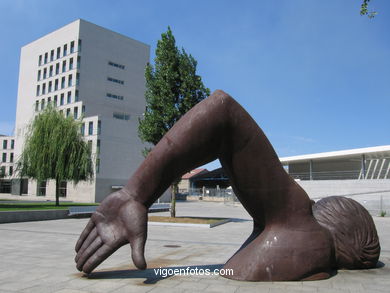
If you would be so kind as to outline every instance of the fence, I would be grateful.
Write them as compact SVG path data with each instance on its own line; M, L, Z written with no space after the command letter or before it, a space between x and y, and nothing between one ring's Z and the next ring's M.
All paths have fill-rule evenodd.
M183 193L181 194L185 194L187 199L190 200L194 200L215 201L223 202L227 203L230 202L234 203L235 202L239 202L232 189L212 188L208 188L204 187L202 188L191 188L187 193Z
M390 216L390 190L382 190L373 192L366 191L361 193L356 193L340 194L340 196L344 196L355 200L364 206L369 212L373 216ZM232 189L208 188L192 188L186 193L180 193L188 200L199 200L210 201L223 202L226 204L234 204L239 202L238 198L237 198ZM331 194L327 195L324 194L323 196L316 196L311 198L317 201L324 197L332 195Z

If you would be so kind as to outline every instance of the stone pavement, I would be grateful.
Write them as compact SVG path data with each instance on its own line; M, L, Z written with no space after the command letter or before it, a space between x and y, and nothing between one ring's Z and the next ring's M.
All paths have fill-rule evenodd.
M122 247L107 260L88 278L76 270L74 260L74 244L88 219L72 219L5 224L0 224L0 292L22 292L35 293L56 292L60 293L109 292L255 292L390 292L390 218L374 217L380 237L382 249L381 257L382 267L364 271L340 271L328 280L299 282L243 282L230 280L217 275L207 276L165 276L155 273L154 269L171 268L201 270L220 268L237 249L251 232L252 223L249 216L240 204L209 203L203 202L177 203L177 216L209 216L222 217L227 216L235 218L233 222L212 228L177 227L163 226L149 226L146 254L148 269L144 271L135 270L131 262L129 246Z

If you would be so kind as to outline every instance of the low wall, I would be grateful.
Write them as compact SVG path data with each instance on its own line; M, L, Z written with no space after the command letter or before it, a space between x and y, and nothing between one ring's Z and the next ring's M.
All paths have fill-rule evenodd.
M324 197L337 195L340 196L345 196L354 199L360 203L373 215L378 216L385 212L388 217L390 214L390 180L382 179L377 180L324 180L302 181L296 181L308 194L310 198L317 200Z
M68 210L67 209L63 210L41 210L19 211L4 211L0 212L0 223L26 222L29 221L36 221L51 220L68 218Z
M310 198L318 198L335 195L346 196L371 195L381 195L390 194L390 180L377 179L379 180L318 180L296 181L308 194Z

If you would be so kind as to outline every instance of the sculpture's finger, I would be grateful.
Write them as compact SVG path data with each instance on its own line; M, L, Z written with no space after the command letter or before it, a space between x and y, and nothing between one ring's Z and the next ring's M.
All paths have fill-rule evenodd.
M116 250L110 247L106 244L105 244L99 248L92 256L90 256L88 260L87 260L82 268L82 271L88 274L91 272L101 263L108 257Z
M142 236L130 241L130 243L132 251L132 259L134 264L138 269L142 270L146 269L147 265L145 260L144 253L145 246L146 240L146 236Z
M76 257L75 258L76 263L82 254L83 255L84 252L98 236L97 229L96 227L92 229L92 230L88 236L85 240L80 248L77 253Z
M84 241L88 236L95 226L92 220L89 220L89 221L81 234L77 242L75 247L75 251L78 252L82 245Z
M81 271L83 267L86 262L90 257L92 255L103 245L103 243L100 237L97 237L84 251L82 255L80 255L77 261L77 265L76 266L79 271Z

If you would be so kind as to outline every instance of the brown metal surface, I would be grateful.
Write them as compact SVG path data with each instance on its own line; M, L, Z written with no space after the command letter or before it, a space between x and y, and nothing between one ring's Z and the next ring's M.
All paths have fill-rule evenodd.
M89 273L105 259L124 244L130 243L132 250L132 259L137 268L145 269L144 247L147 236L147 209L168 187L172 182L183 174L199 166L218 158L231 180L233 190L254 221L253 232L238 251L229 259L224 268L233 270L235 275L226 277L239 280L266 281L316 279L327 278L335 264L335 257L333 237L325 225L320 225L313 216L311 202L305 192L284 170L272 146L260 128L245 110L233 98L219 89L184 115L153 149L130 179L123 189L108 196L98 208L82 233L76 245L76 263L79 270Z

